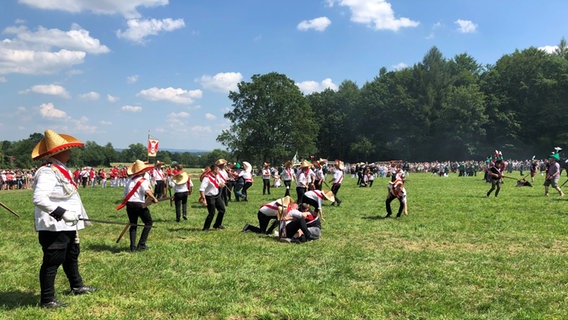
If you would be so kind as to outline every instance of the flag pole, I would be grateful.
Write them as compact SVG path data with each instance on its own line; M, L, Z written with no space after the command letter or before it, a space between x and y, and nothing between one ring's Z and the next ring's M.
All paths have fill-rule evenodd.
M147 149L148 149L148 146L150 142L150 131L148 128L148 136L146 144L147 145ZM149 160L150 157L149 150L147 150L147 162L148 164L150 163Z

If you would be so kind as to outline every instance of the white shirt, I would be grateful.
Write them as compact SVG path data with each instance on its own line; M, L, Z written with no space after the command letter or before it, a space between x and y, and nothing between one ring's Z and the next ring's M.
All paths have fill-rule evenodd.
M136 191L127 201L128 202L144 203L147 191L152 189L149 179L145 178ZM123 198L125 198L128 194L136 185L139 180L143 178L141 177L143 176L137 175L130 178L126 183L124 189Z
M200 192L204 192L205 196L217 196L219 193L219 184L216 177L211 175L212 174L208 174L202 179L201 184L199 190Z
M40 167L36 172L34 177L33 196L33 202L35 206L34 214L35 226L35 231L73 231L85 228L85 223L81 220L74 226L69 226L62 220L58 221L48 214L54 211L59 207L67 210L76 212L80 214L81 218L88 219L87 215L76 187L57 169L56 165L67 171L71 178L72 174L66 166L58 160L52 158L48 160L54 165L48 165Z

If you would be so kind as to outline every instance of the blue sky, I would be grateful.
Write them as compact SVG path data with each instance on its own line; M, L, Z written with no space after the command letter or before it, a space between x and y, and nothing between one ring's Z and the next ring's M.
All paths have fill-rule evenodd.
M4 0L0 17L0 140L15 141L28 138L30 134L50 129L103 145L110 143L118 149L137 143L145 144L148 133L160 140L160 148L210 150L223 147L215 138L231 124L222 116L232 108L227 94L241 81L250 81L251 75L278 72L291 78L305 94L336 88L348 79L361 86L376 77L381 67L394 70L419 63L430 48L436 46L447 59L466 52L482 64L493 64L502 56L531 46L551 50L568 34L568 1L562 0L299 0L223 0Z

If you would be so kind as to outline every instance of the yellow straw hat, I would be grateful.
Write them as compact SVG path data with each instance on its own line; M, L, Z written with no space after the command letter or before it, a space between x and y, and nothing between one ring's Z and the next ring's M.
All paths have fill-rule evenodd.
M144 162L140 160L136 160L136 161L129 166L128 166L127 170L127 174L130 175L135 175L140 174L153 168L155 166L150 164L145 164Z
M300 165L300 168L305 168L312 167L312 164L306 160L303 160Z
M332 202L335 202L335 198L333 192L329 190L323 190L322 193L326 199Z
M72 148L85 146L83 145L85 144L74 137L64 134L58 134L52 130L49 129L45 131L45 136L34 148L31 155L32 159L36 160L48 158L54 155L64 151Z
M188 182L189 177L188 173L184 171L183 171L180 173L176 174L173 178L174 183L177 185L182 185Z
M216 166L220 166L226 164L227 162L226 160L221 158L222 159L218 159L215 163Z

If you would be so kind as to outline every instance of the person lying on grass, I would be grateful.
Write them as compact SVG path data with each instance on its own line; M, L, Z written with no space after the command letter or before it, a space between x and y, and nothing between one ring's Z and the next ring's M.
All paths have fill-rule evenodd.
M289 205L291 210L280 220L285 223L284 224L281 234L283 241L299 243L319 239L321 235L321 222L317 213L310 211L310 207L307 203L301 204L299 208L295 202ZM290 235L290 239L286 237Z

